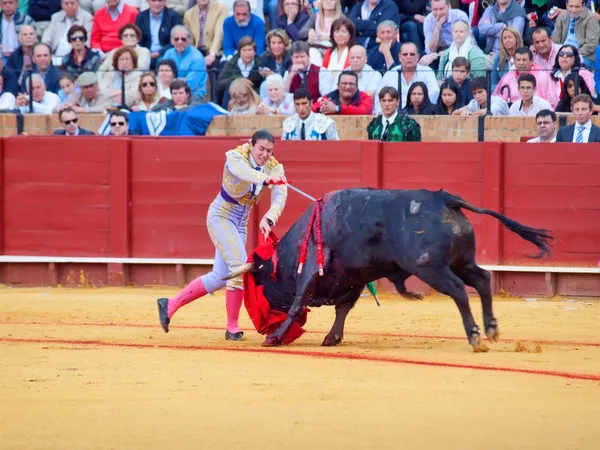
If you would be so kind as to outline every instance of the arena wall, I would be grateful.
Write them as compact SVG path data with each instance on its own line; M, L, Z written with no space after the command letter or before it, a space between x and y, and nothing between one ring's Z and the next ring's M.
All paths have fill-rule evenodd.
M243 142L241 138L131 138L83 137L76 139L53 136L19 136L0 139L0 282L11 285L181 285L208 269L215 252L205 226L206 209L219 190L225 151ZM495 292L503 290L512 294L559 295L600 295L600 226L600 145L575 146L567 144L478 143L448 144L416 143L387 144L365 141L337 142L277 142L276 153L294 184L316 198L331 190L351 187L444 189L461 196L479 206L494 209L530 226L552 229L558 239L550 259L532 260L523 255L535 253L535 248L500 226L499 222L490 217L468 213L477 235L477 261L493 270ZM311 202L291 191L285 213L275 230L280 237ZM267 210L269 202L265 197L249 221L248 250L256 247L258 218ZM423 292L426 288L411 280L411 286Z

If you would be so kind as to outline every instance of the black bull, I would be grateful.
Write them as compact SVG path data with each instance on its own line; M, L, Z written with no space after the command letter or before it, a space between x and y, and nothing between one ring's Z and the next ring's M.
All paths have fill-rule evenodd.
M312 208L303 214L280 240L277 247L278 257L276 282L269 276L273 271L272 260L262 261L255 255L254 261L231 273L229 277L251 270L258 284L264 285L264 293L272 308L289 313L287 319L272 335L268 335L263 345L279 345L291 325L305 308L326 305L335 305L336 317L332 328L322 343L328 347L342 342L345 318L360 296L367 283L382 278L388 278L402 296L410 298L421 297L406 290L405 280L413 274L437 291L453 298L460 312L469 343L477 350L482 349L479 330L471 311L465 285L473 287L481 297L485 334L494 342L499 336L498 323L493 314L490 274L475 263L475 238L472 226L460 209L493 216L510 230L536 246L540 251L536 258L549 253L549 241L553 239L547 230L530 228L493 211L476 207L461 198L443 191L349 189L331 192L323 197L321 217L325 261L324 276L318 276L314 235L309 244L306 263L301 274L297 274L298 260Z

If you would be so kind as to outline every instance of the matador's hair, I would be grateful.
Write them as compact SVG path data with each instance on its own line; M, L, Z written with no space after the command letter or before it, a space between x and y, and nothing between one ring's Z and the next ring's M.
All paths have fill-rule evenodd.
M274 144L274 139L273 135L267 130L265 129L262 129L258 130L252 135L251 142L252 145L255 145L258 140L266 140L269 142Z

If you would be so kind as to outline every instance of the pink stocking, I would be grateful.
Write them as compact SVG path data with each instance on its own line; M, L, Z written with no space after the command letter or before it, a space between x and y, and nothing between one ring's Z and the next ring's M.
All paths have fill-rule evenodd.
M187 304L207 294L207 291L201 277L198 277L189 284L179 293L168 301L168 317L171 318L178 309Z
M239 289L235 289L233 290L227 290L225 295L226 299L227 321L227 331L232 333L236 333L240 331L238 324L239 314L243 301L243 297L244 291Z

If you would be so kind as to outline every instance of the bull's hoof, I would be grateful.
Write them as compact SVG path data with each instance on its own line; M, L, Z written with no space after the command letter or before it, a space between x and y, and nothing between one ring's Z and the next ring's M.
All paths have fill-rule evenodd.
M278 346L282 345L282 342L277 337L273 335L269 335L264 341L262 344L263 347L271 347Z
M499 340L500 335L498 325L496 320L495 319L491 321L490 322L486 328L486 335L490 341L495 342Z
M410 300L419 301L423 300L423 296L420 294L409 291L407 291L403 294L401 294L403 297Z
M343 339L343 335L339 335L339 336L332 334L328 334L324 339L321 345L324 346L335 346L341 344L341 343Z
M481 340L480 336L478 332L473 332L469 338L469 343L472 345L474 353L484 353L489 351L489 347L485 344L481 342Z

